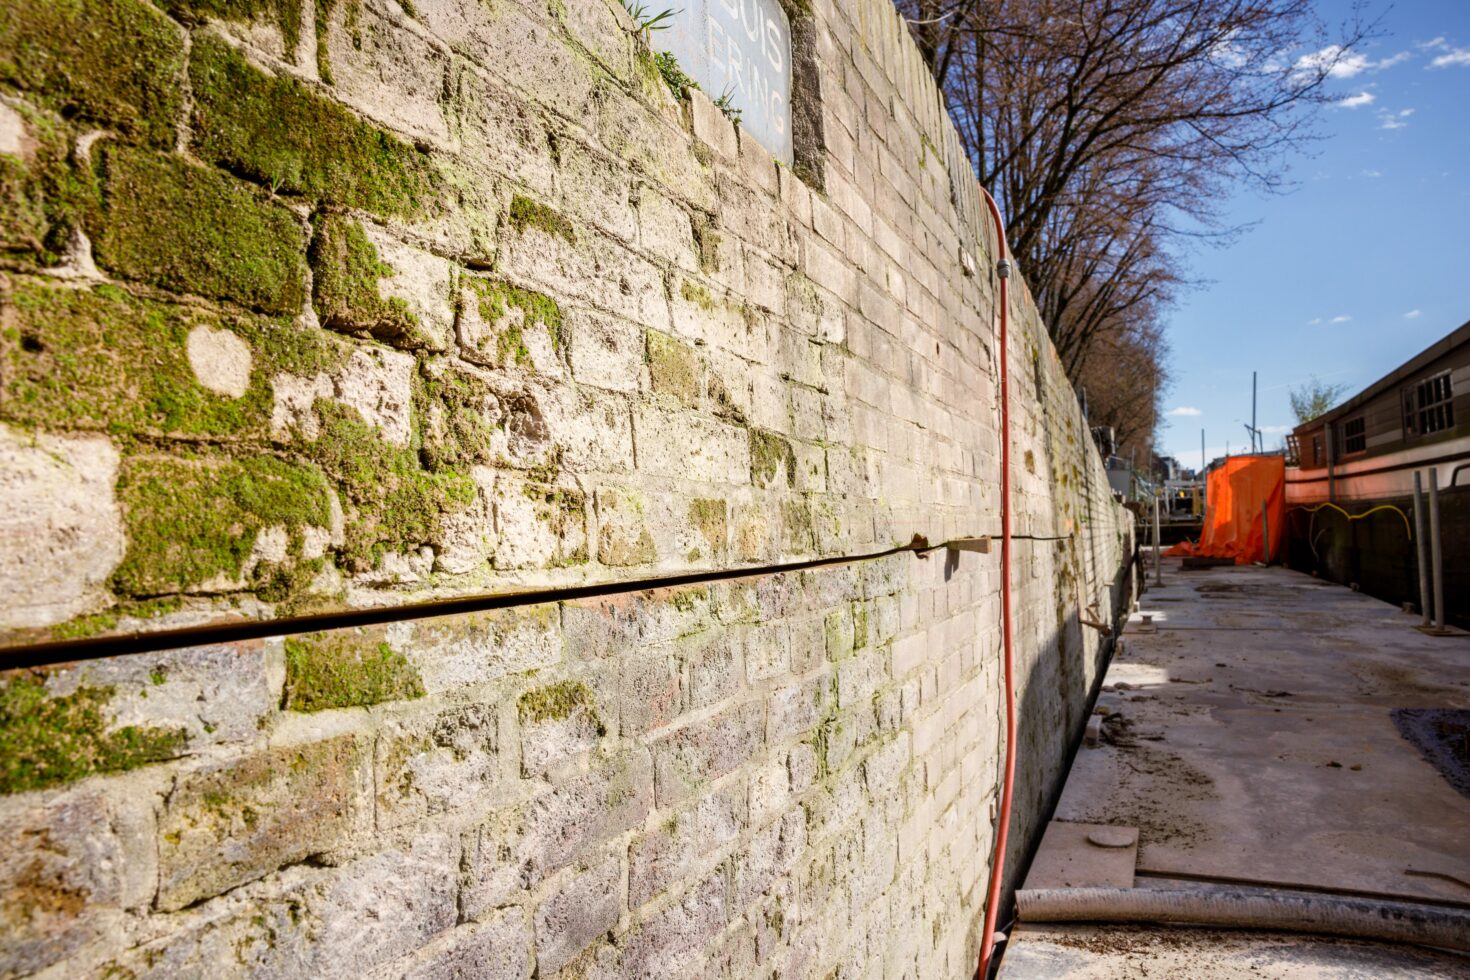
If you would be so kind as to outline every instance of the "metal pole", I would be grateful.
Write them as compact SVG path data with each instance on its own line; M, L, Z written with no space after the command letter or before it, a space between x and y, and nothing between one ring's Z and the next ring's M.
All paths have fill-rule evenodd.
M1156 489L1154 495L1154 548L1155 586L1162 586L1161 557L1162 552L1161 539L1160 504Z
M1252 416L1251 429L1252 451L1256 451L1257 415L1257 372L1253 371L1252 376Z
M1429 471L1429 511L1431 562L1433 575L1434 615L1433 625L1436 630L1442 630L1445 625L1443 586L1442 550L1437 467L1431 467Z
M1430 573L1426 534L1424 507L1424 498L1421 472L1415 470L1413 479L1414 491L1414 527L1419 586L1419 603L1421 610L1421 627L1427 628L1431 625L1432 603L1429 580Z
M1324 427L1327 468L1329 502L1335 502L1335 486L1333 466L1334 455L1333 424L1329 422Z
M1207 467L1205 441L1205 431L1202 427L1201 434L1201 464L1200 473L1202 479Z
M1272 560L1271 549L1271 544L1269 534L1269 524L1268 511L1266 505L1263 505L1261 513L1263 528L1264 563L1269 566Z

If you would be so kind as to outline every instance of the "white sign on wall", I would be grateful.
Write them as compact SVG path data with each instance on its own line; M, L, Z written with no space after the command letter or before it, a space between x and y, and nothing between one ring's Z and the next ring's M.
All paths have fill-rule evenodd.
M789 21L778 0L682 0L682 6L674 10L667 29L652 32L653 47L674 54L684 72L694 79L711 99L728 95L731 105L740 112L740 125L778 159L790 164L793 157L791 126L791 46Z

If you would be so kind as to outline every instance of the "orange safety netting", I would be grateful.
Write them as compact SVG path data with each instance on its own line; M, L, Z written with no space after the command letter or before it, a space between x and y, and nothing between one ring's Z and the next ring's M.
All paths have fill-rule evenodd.
M1169 549L1164 554L1172 556L1186 555L1234 559L1238 565L1265 560L1263 516L1265 510L1270 537L1270 553L1274 560L1279 556L1284 534L1284 456L1232 456L1208 475L1206 512L1200 542L1184 542Z

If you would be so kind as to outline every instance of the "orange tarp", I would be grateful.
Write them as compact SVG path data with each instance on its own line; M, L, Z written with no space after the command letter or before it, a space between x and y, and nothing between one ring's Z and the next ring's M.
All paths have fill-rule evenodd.
M1284 456L1232 456L1208 475L1206 514L1200 542L1185 542L1165 551L1167 555L1188 555L1234 559L1237 565L1265 560L1263 511L1267 514L1270 537L1270 553L1273 559L1279 559L1284 535Z

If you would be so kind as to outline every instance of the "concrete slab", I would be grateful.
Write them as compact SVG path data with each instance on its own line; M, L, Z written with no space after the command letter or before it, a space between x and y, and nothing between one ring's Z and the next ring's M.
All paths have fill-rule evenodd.
M1139 831L1137 885L1160 884L1170 878L1329 890L1470 905L1470 804L1394 725L1394 709L1462 709L1470 707L1470 638L1426 636L1414 629L1419 618L1367 596L1287 570L1241 566L1188 571L1165 559L1164 585L1143 595L1104 683L1097 707L1105 711L1099 747L1080 749L1055 816L1060 821L1136 826ZM1004 977L1037 946L1037 929L1023 925L1006 956ZM1178 975L1234 977L1235 958L1253 955L1234 933L1218 973L1191 968ZM1049 927L1044 943L1052 960L1079 954L1056 937L1083 935L1070 927ZM1015 973L1021 976L1121 976L1104 972ZM1132 627L1146 615L1155 629L1143 634ZM1297 936L1291 948L1321 945ZM1458 957L1462 976L1470 976L1470 962Z
M1422 980L1426 978L1464 978L1470 975L1470 961L1459 955L1418 948L1391 947L1348 940L1306 938L1286 934L1137 926L1028 925L1024 942L1013 942L1003 961L1002 976L1007 980L1119 980L1123 978L1208 978L1214 980L1233 978L1296 980Z
M1098 702L1105 710L1103 746L1080 751L1055 816L1060 820L1138 826L1140 833L1139 873L1287 883L1470 903L1470 889L1440 878L1404 874L1408 869L1431 870L1470 881L1470 805L1394 726L1394 708L1470 708L1470 640L1424 636L1413 629L1418 619L1370 597L1285 570L1233 567L1166 575L1166 586L1143 595L1139 614L1152 613L1156 634L1125 637Z
M1048 825L1028 873L1025 886L1032 889L1067 887L1133 887L1138 835L1136 828L1054 821Z

